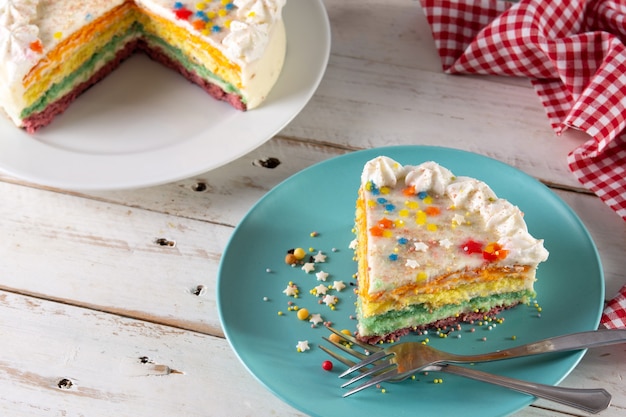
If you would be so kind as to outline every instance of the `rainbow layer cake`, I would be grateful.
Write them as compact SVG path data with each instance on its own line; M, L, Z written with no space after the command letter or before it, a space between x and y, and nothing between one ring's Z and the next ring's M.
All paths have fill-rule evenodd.
M174 69L218 99L226 101L239 110L253 109L262 103L276 82L283 66L286 47L286 38L282 15L282 9L286 0L212 0L198 1L142 0L0 0L0 106L16 125L32 132L48 124L84 91L103 78L136 51L143 51L154 60Z
M384 155L369 161L364 167L357 199L354 248L358 264L357 307L357 334L360 339L372 343L382 340L395 340L409 332L446 326L483 317L528 301L535 296L534 285L538 264L546 260L549 255L542 241L530 236L520 208L499 197L484 182L468 177L457 177L447 169L434 162L426 162L416 166L404 166Z

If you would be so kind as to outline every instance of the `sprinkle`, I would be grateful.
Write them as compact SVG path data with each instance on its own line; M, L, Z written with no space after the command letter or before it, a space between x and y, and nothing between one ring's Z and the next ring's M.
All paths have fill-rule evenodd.
M191 10L184 8L186 7L182 7L180 8L175 8L175 9L174 13L177 19L182 20L187 20L194 14Z
M205 21L204 21L201 19L197 19L192 22L192 26L197 30L200 31L204 30L204 29L206 25Z
M297 351L299 352L303 352L310 349L309 345L307 340L303 341L298 341L298 343L296 346Z
M58 40L62 38L63 35L62 32L55 32L53 36L54 38Z
M326 260L327 256L320 251L318 251L318 252L313 258L315 263L321 263L326 262Z
M394 253L393 253L389 255L389 259L392 261L397 261L398 259L398 254Z
M264 298L263 296L263 301L267 301L265 302L269 301L269 299L266 295Z
M43 53L43 46L40 40L38 39L32 42L31 42L29 46L31 50L37 53Z
M221 30L220 26L216 25L214 25L213 27L212 25L211 31L215 33L217 33L221 31Z
M316 237L320 234L318 232L314 231L310 233L310 236L312 237Z

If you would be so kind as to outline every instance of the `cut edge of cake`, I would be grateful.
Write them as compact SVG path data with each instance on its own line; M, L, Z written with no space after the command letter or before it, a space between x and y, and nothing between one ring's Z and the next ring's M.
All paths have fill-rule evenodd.
M372 343L397 339L413 331L442 328L491 316L520 303L526 303L535 297L534 285L537 266L549 257L542 240L530 235L520 209L506 200L498 197L486 183L473 178L457 176L432 160L416 166L404 166L385 155L366 162L363 171L356 206L354 251L358 265L357 278L357 338Z

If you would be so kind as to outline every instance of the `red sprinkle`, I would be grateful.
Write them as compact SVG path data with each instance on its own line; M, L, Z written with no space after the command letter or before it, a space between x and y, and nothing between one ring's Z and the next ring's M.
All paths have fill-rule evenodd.
M178 9L174 10L177 19L184 20L188 20L193 13L192 11L183 7L183 8Z
M327 360L322 363L322 368L326 371L331 371L333 368L333 364L331 361Z

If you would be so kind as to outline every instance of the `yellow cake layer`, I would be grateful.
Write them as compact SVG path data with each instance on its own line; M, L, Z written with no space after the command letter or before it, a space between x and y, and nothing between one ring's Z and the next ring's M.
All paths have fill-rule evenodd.
M221 51L215 48L198 36L178 26L171 21L142 9L139 14L138 20L143 26L145 31L156 36L172 46L179 49L188 57L193 61L200 63L212 72L227 82L234 85L238 88L242 88L241 73L241 68L235 63L226 58Z
M380 297L377 299L369 299L360 294L361 300L361 312L364 318L382 314L392 310L401 310L405 308L409 305L418 304L423 304L429 308L437 309L447 305L457 305L461 303L477 297L487 297L496 294L500 294L516 292L528 289L525 278L521 277L495 276L490 281L467 284L461 284L449 289L440 288L429 293L419 293L415 294L407 293L389 293L384 297Z
M52 86L59 83L66 77L74 72L117 35L127 33L135 22L139 22L143 27L145 33L158 37L175 48L179 49L194 62L199 62L209 70L237 88L241 88L240 67L231 62L219 51L197 36L192 34L168 20L139 8L130 1L122 4L84 27L64 40L34 67L25 78L23 82L26 91L24 97L27 107L31 105Z

